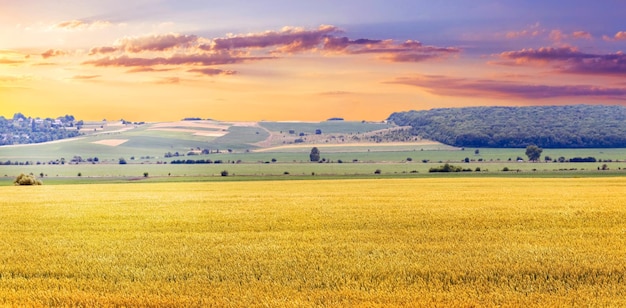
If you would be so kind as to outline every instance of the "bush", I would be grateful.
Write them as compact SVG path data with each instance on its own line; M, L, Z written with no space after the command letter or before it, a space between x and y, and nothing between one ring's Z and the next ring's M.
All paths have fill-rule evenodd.
M381 170L380 169L376 169L374 173L375 174L381 174Z
M459 172L463 171L463 168L458 166L451 165L447 163L445 165L438 167L434 167L429 169L430 174L431 173L436 172Z
M229 172L227 170L224 170L220 173L222 177L223 175L224 177L229 175Z
M149 173L148 172L144 172L143 175L146 179L149 175Z
M42 181L35 178L35 176L31 174L23 174L23 173L16 177L16 178L13 183L17 186L28 185L43 185Z

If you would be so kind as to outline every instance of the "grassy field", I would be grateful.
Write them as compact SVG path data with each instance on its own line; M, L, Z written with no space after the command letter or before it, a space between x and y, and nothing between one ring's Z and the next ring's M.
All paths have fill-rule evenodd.
M73 177L72 182L79 182L78 178L134 178L142 176L146 172L153 177L175 177L175 182L184 177L215 177L225 170L231 175L253 177L290 175L300 177L313 174L327 176L371 175L378 170L384 175L427 174L430 168L438 167L445 163L459 165L464 168L499 175L504 168L525 173L542 173L538 176L561 176L566 173L575 176L588 176L606 164L612 176L626 170L626 149L544 149L542 157L549 156L553 159L591 156L603 161L595 163L545 163L517 163L517 157L526 159L524 149L461 149L437 143L424 141L401 143L325 143L329 138L316 140L319 144L285 144L273 142L263 143L277 134L279 142L290 131L314 134L316 129L320 129L326 134L359 134L392 127L388 124L335 121L316 123L282 122L236 123L225 123L210 121L184 121L179 122L134 125L110 124L99 130L104 122L96 122L94 134L60 142L10 147L0 147L0 162L12 161L13 165L0 165L0 185L10 185L12 179L21 173L43 174L44 182L48 179ZM80 156L84 159L98 157L98 164L83 163L78 165L53 165L49 163L62 160L69 162L75 156ZM224 164L208 165L171 165L171 160L220 160ZM185 155L190 151L199 149L220 150L220 153L166 158L165 153L177 153ZM313 145L320 149L322 159L331 163L317 164L309 162L309 154ZM116 163L123 157L129 164L121 166ZM107 142L121 142L115 146Z
M503 178L409 179L257 182L96 184L0 188L0 306L280 306L297 307L330 306L625 306L626 299L626 177L571 179L509 179Z

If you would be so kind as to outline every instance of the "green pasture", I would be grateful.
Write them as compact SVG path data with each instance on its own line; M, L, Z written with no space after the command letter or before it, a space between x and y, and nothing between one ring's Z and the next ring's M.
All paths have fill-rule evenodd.
M301 162L291 163L235 163L209 164L146 164L135 163L120 165L115 163L85 164L9 166L0 166L0 185L11 185L14 178L21 173L31 173L42 179L44 184L113 181L179 181L232 180L308 178L378 177L391 177L492 176L541 177L546 176L559 177L626 176L626 162L596 163L531 163L525 162L451 163L472 172L448 173L429 173L429 169L441 166L441 163L406 162L320 163ZM228 171L228 177L221 176L221 171ZM609 170L599 170L605 163ZM148 177L144 177L144 173L148 173ZM503 171L505 167L510 171ZM381 173L375 174L377 170Z
M281 132L286 133L293 129L296 134L302 133L309 134L314 134L317 129L319 129L324 133L337 133L352 134L363 133L395 127L394 125L385 123L359 122L343 121L326 121L322 122L259 122L260 125L270 131Z

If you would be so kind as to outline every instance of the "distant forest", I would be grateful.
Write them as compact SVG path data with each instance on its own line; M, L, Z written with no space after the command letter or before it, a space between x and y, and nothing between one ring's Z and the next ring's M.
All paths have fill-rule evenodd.
M68 115L62 116L54 119L50 118L43 119L27 117L20 113L16 113L10 120L0 116L0 146L7 145L38 143L68 138L74 137L80 135L80 128L84 121L76 121L74 116Z
M412 134L446 144L461 147L482 147L511 148L525 147L532 144L546 148L626 148L626 108L621 106L568 105L564 106L495 107L477 107L434 109L425 111L413 111L393 113L387 120L401 126L411 126Z

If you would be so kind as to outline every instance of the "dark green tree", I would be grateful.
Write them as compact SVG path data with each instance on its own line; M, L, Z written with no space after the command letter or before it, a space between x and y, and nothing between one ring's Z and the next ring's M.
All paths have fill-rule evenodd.
M529 160L535 162L539 160L541 156L543 149L535 145L530 145L526 147L526 149L525 153Z
M310 155L310 161L313 162L318 162L320 159L320 152L318 148L317 147L313 147L311 150Z

